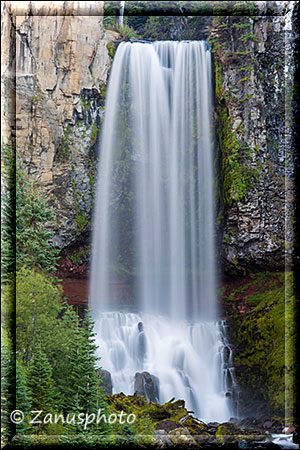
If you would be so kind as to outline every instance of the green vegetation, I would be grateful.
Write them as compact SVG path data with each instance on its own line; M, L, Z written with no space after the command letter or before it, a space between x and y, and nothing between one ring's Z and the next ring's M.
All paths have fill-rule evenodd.
M287 421L292 423L295 412L295 356L296 346L295 299L292 273L261 273L248 280L227 294L226 307L227 312L231 307L232 315L229 324L231 339L234 344L234 361L238 385L248 393L249 398L243 401L255 400L266 403L266 410L271 407L271 414L286 417Z
M89 257L91 250L89 246L86 246L88 247L82 249L82 248L78 250L77 249L73 251L69 254L69 258L74 265L78 265L81 264Z
M257 5L257 2L253 1L237 1L239 2L234 2L232 9L232 15L241 15L250 16L254 15L254 16L259 14L259 9Z
M3 170L6 188L3 205L3 250L4 282L2 286L2 311L1 346L2 386L1 395L3 407L2 412L2 439L3 445L14 432L10 418L10 412L16 409L28 412L35 410L43 410L44 416L54 414L69 413L70 409L77 414L106 407L101 381L96 375L95 337L92 323L88 314L82 321L73 309L64 302L58 280L53 274L59 253L49 241L54 234L49 231L53 218L53 211L47 207L46 201L39 192L37 183L30 180L16 154L14 145L3 147ZM79 429L69 425L47 421L37 425L28 423L34 418L30 415L22 424L17 425L17 432L32 434L75 434ZM101 423L83 431L87 433L102 434L109 431L105 424ZM16 243L16 262L13 248ZM16 299L14 312L14 298Z
M252 166L253 158L255 153L243 139L243 125L242 121L233 131L231 115L231 109L240 108L243 103L249 101L254 95L246 93L242 96L231 91L224 81L224 68L233 61L236 67L236 71L242 73L238 83L242 83L242 92L246 91L247 85L251 80L250 74L256 69L257 61L252 56L251 48L240 43L256 38L249 32L252 26L248 17L219 17L214 19L215 32L210 40L213 50L215 66L215 90L216 96L217 130L222 157L219 165L222 169L223 179L222 187L223 207L230 204L234 201L239 201L243 200L252 187L259 174L258 170Z
M4 424L7 429L9 413L12 409L37 410L43 410L45 415L50 413L54 414L69 413L77 414L102 408L104 412L106 407L102 386L98 386L96 374L95 342L92 322L87 314L85 319L81 321L74 310L61 300L61 290L47 274L24 268L17 272L16 308L17 312L16 333L17 367L17 404L15 409L8 395L14 380L6 379L7 386L3 393L7 406L4 413ZM37 432L41 434L72 434L82 431L82 426L75 427L61 424L53 430L54 423L44 423L37 429L27 423L26 432L31 434ZM14 352L9 350L8 345L3 344L4 355L3 366L8 368L3 372L8 375L9 363L14 361ZM88 431L98 434L105 431L104 425L101 423ZM3 301L8 302L8 285L3 290ZM9 331L5 327L4 332L7 337Z
M16 273L14 272L24 266L31 268L35 267L50 273L55 270L58 251L51 242L54 232L50 231L54 218L54 214L53 210L47 207L46 199L39 191L38 183L29 178L24 169L21 160L17 157L14 146L3 145L3 158L4 162L3 173L5 184L7 188L2 200L2 212L3 216L2 223L1 245L2 249L2 277L3 281L7 280L8 274Z
M116 46L113 43L109 42L108 42L107 46L108 52L111 58L113 58L115 54L116 50Z
M86 216L86 213L80 209L79 204L79 200L82 195L82 193L79 189L76 183L74 177L72 180L72 185L74 197L75 205L75 214L74 221L77 234L78 235L80 235L85 229L89 222Z
M225 204L230 204L234 201L239 201L243 199L253 184L253 180L258 174L258 170L249 166L249 160L251 160L251 150L245 142L242 142L237 139L236 132L231 131L231 125L230 118L227 113L227 109L225 105L220 102L217 106L218 121L217 125L217 129L222 156L223 188L223 196ZM219 92L222 88L218 87Z
M187 415L187 411L185 407L185 402L181 400L174 401L174 398L163 405L151 402L147 404L145 397L136 395L126 396L122 393L116 394L106 398L109 410L118 412L123 411L128 414L134 414L136 418L135 422L129 426L133 433L139 435L146 434L145 438L150 438L150 435L154 433L157 424L164 419L168 419L178 423L180 419ZM117 429L117 433L124 434L124 428L119 424L119 429Z
M57 148L56 153L56 158L58 161L65 162L69 160L71 153L71 143L72 145L71 137L71 133L72 131L70 126L68 125L64 133L59 139Z
M145 30L143 36L145 39L158 40L170 39L170 29L175 22L178 18L170 16L149 16L145 26Z

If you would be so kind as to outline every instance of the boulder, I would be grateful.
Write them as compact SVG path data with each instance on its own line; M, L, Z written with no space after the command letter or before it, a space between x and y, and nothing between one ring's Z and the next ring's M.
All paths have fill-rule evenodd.
M273 424L273 421L271 420L265 420L263 424L263 427L264 429L268 429L272 428Z
M185 416L179 420L179 423L184 426L188 428L192 436L195 438L195 436L209 435L213 434L208 432L208 429L206 424L202 421L194 417L189 414L189 415Z
M255 427L257 424L257 422L255 418L253 417L246 417L238 422L237 424L239 428L244 429Z
M156 430L165 430L167 433L173 430L173 429L177 429L181 427L180 423L178 423L174 421L166 419L159 422L155 425Z
M285 427L283 428L282 433L284 434L288 434L286 435L292 434L295 430L295 428L292 424L291 426Z
M249 440L242 439L242 440L238 442L238 449L245 450L264 450L262 449L271 450L277 450L281 447L274 443L270 441L262 442L249 441Z
M173 430L168 433L168 436L172 442L174 446L180 446L180 448L193 448L197 446L196 442L191 435L188 429L184 427L180 427Z
M148 402L155 402L155 403L159 401L159 381L157 377L146 372L141 373L137 372L135 375L134 387L134 391L139 395L144 395Z
M174 445L168 436L167 432L163 429L160 430L156 430L154 433L154 441L153 443L155 448L163 449L164 448L171 447Z
M97 369L96 374L97 372L98 384L98 385L104 387L104 392L106 396L111 395L112 395L112 381L110 372L104 369Z
M226 422L219 425L216 431L216 435L234 435L238 433L238 428L235 424L228 422Z

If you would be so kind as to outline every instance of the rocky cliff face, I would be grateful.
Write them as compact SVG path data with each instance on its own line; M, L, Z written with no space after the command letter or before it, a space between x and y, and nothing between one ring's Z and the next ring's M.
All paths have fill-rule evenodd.
M259 269L281 267L291 258L293 243L292 220L293 180L293 157L291 98L294 66L293 53L295 34L293 23L297 2L247 2L247 14L235 15L243 2L228 2L230 16L217 15L222 2L211 2L213 16L195 16L184 22L181 38L209 39L214 54L216 105L215 123L219 142L219 198L219 224L222 265L228 273L239 271L244 267ZM90 231L97 161L96 144L104 111L105 91L112 60L112 42L119 38L117 32L105 31L103 27L103 2L33 2L16 7L16 2L2 2L2 52L3 133L5 139L9 139L14 118L16 122L17 148L30 174L40 181L41 187L57 214L55 243L62 249L79 240L82 233ZM170 27L170 37L174 30L182 30L174 17ZM154 21L156 34L161 25Z
M3 124L3 139L10 141L13 126L15 125L17 151L24 162L28 173L40 182L40 186L49 200L49 206L55 207L57 220L55 243L61 248L73 241L85 230L89 228L93 201L97 158L94 150L103 115L106 85L112 60L109 54L109 45L119 34L112 32L106 32L102 27L104 2L27 2L5 2L1 3L2 13L2 86L4 119Z
M291 105L294 67L293 52L296 37L293 23L295 12L295 2L273 2L272 16L266 16L269 2L249 2L258 16L235 16L214 18L210 39L214 53L216 77L216 124L221 152L223 180L223 209L221 213L221 242L223 265L229 273L244 267L259 269L284 267L284 263L291 260L293 241L292 223L293 205L293 165L294 151L292 137L292 116Z

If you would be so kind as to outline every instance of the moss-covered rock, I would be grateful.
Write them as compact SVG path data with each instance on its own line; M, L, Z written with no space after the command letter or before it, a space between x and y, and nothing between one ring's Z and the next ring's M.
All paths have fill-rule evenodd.
M237 382L240 390L239 413L246 415L267 415L285 417L292 423L295 405L295 343L296 335L295 312L295 298L293 290L293 277L292 273L273 274L273 284L271 274L260 274L261 289L254 293L249 290L249 277L245 283L246 287L243 293L243 284L231 292L232 315L228 322L230 338L233 345L234 361ZM239 302L238 309L234 306L235 300Z
M167 419L156 423L155 428L157 430L164 430L167 432L169 432L173 430L174 429L178 429L181 425L180 423Z
M189 430L191 435L210 435L207 431L207 425L199 420L190 415L187 415L189 416L183 418L180 422L184 424L185 428L186 426Z
M126 396L123 392L106 397L107 404L112 412L119 412L123 411L127 414L134 414L136 418L135 422L130 426L136 434L143 434L152 435L156 429L165 429L165 425L175 423L177 428L181 426L180 421L183 417L188 416L188 412L185 407L185 402L181 400L174 401L173 399L163 405L151 402L147 403L146 398L137 394ZM120 427L120 432L123 432Z
M178 428L173 430L168 433L168 436L172 442L174 446L180 446L180 448L190 448L196 446L196 442L191 435L189 431L186 427L182 428Z

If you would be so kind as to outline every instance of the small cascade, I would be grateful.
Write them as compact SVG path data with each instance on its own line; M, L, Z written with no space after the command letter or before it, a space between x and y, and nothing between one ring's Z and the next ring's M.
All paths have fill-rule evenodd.
M226 395L232 385L233 377L229 383L232 367L228 367L230 358L225 356L228 346L224 341L223 334L224 325L219 326L213 322L202 322L188 323L180 321L176 323L169 321L167 317L144 314L117 312L102 312L96 323L97 342L102 366L112 374L113 393L122 392L126 394L134 394L134 375L138 372L148 372L155 375L159 381L158 387L159 401L163 404L173 397L178 398L184 398L188 409L193 410L197 416L206 421L221 421L228 418L230 401Z
M227 337L227 329L228 325L226 320L221 320L219 323L219 327L222 338L221 361L221 365L223 376L223 387L225 394L230 400L233 416L237 418L239 417L239 398L240 392L239 387L236 381L235 373L235 369L233 363L233 353Z

